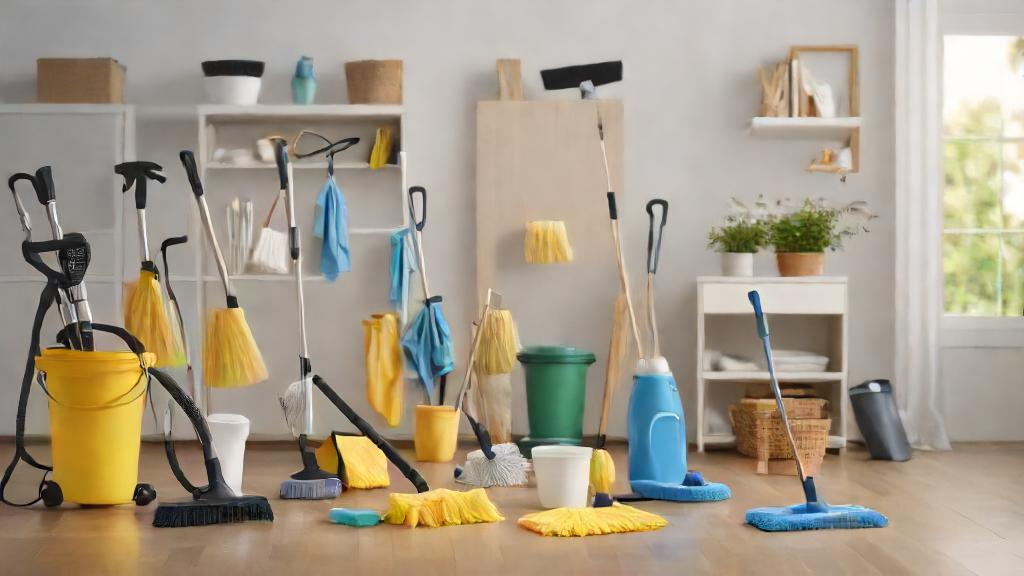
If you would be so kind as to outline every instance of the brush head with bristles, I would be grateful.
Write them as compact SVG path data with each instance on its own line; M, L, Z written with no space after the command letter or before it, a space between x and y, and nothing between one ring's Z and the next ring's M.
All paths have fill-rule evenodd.
M569 241L564 221L530 221L527 225L524 247L524 253L525 261L529 264L547 264L571 262L573 258L573 251Z
M465 465L455 469L455 478L457 482L483 488L498 486L502 487L513 486L519 486L527 484L527 473L531 468L529 461L523 456L517 446L512 443L504 443L491 446L496 458L491 460L486 457L482 450L475 450L469 453Z
M210 309L206 322L203 356L204 379L207 386L218 388L245 387L268 379L268 372L261 354L245 318L244 311L240 308Z
M291 259L288 236L287 234L265 226L260 230L258 239L252 249L247 267L250 272L272 274L289 274L291 265Z
M510 311L492 308L485 319L476 359L476 367L484 375L506 374L511 372L516 362L516 356L520 347L516 326Z
M274 521L274 515L268 500L261 496L242 496L233 498L207 498L187 501L162 503L157 507L152 525L159 528L170 527L184 527L252 521Z
M622 61L608 61L599 63L568 66L560 68L542 70L541 73L543 85L546 90L555 90L571 88L579 88L583 82L589 81L595 86L621 81L623 76L623 66Z
M145 269L140 272L139 279L126 295L124 307L124 320L125 328L142 342L146 350L156 355L156 367L178 366L184 363L184 353L180 340L176 341L166 309L160 284L154 272Z
M325 499L332 499L341 494L342 488L341 481L338 477L309 480L298 480L290 478L281 483L280 490L280 498L285 499L320 500Z

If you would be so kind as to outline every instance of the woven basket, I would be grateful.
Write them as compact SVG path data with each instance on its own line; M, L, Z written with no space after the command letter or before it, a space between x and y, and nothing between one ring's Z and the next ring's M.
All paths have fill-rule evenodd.
M740 453L758 459L758 473L767 473L769 460L793 458L781 417L772 401L745 399L738 405L730 406L730 415L736 436L737 448ZM784 399L790 424L804 467L808 474L815 474L820 467L826 451L831 420L821 417L827 402L821 399ZM818 416L815 418L800 418L797 414Z
M345 63L345 68L348 96L349 102L353 104L402 104L403 80L403 60L364 60Z

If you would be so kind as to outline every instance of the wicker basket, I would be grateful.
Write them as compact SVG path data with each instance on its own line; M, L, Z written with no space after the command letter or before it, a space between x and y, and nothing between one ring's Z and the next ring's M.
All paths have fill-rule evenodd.
M353 104L402 104L403 78L403 60L364 60L345 63L345 68L348 96L349 102Z
M769 473L769 460L789 459L793 457L782 421L773 401L745 399L738 405L730 406L730 414L737 440L737 449L741 454L758 459L757 473ZM819 470L825 454L831 422L823 413L828 403L822 399L795 399L784 399L790 424L806 472L813 475Z

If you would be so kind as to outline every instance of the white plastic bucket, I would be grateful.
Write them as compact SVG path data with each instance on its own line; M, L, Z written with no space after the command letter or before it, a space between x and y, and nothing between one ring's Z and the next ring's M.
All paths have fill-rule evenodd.
M532 456L539 498L542 507L550 509L563 507L578 508L586 507L589 484L590 461L592 454L592 448L575 446L549 445L532 448Z
M261 84L261 78L250 76L208 76L203 78L207 102L215 104L240 105L257 105Z
M216 452L220 462L223 475L227 484L237 496L242 496L242 479L243 475L245 444L250 430L250 422L245 416L234 414L210 414L207 419Z

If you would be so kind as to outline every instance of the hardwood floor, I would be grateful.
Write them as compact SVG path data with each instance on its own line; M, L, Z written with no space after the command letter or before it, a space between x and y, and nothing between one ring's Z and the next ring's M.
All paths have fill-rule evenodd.
M863 451L852 449L842 456L827 456L819 483L820 493L834 503L858 503L886 513L892 521L887 529L766 534L743 524L743 513L749 507L797 503L802 497L794 478L753 474L754 461L726 451L690 455L690 467L731 486L735 497L727 502L702 504L641 503L637 506L664 515L671 524L660 531L573 539L541 537L517 527L516 518L539 507L533 488L488 489L488 493L507 519L502 523L435 529L384 526L356 529L328 524L325 513L332 506L385 508L387 490L347 492L334 501L282 501L275 498L280 481L299 466L292 445L250 443L246 461L245 491L269 496L276 516L275 522L158 530L151 526L153 507L18 509L0 505L0 574L282 574L464 575L525 574L1024 574L1024 444L960 444L953 453L917 453L909 463L870 462ZM148 443L143 446L140 479L155 484L162 499L181 499L187 496L171 476L160 445ZM433 487L454 487L450 464L423 464L418 467ZM626 491L626 447L612 446L619 474L616 489ZM183 449L192 480L200 480L198 453L194 446ZM37 480L21 468L14 490L26 495ZM392 468L392 490L412 491L407 482ZM7 463L14 446L0 443L0 463ZM33 452L43 457L46 448L34 447Z

